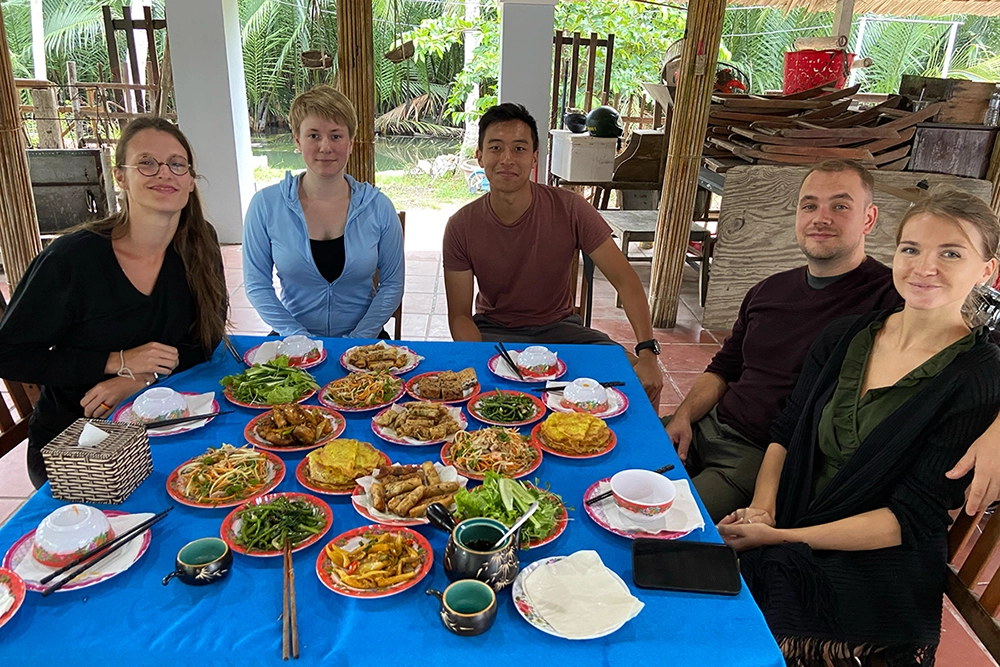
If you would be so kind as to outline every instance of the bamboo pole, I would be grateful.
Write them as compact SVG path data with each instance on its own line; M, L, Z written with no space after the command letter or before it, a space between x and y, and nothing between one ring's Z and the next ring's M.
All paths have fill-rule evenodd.
M1000 217L1000 133L995 140L986 178L993 184L991 203L991 207L996 214Z
M725 0L693 0L688 5L687 26L681 57L673 120L671 124L654 248L650 289L650 308L654 327L672 327L676 324L685 254L693 215L698 175L706 128L726 4Z
M355 105L358 121L352 153L348 161L347 172L359 181L375 182L374 122L375 114L374 59L372 3L366 0L337 0L338 51L338 75L341 91Z
M14 80L6 31L4 25L2 10L0 8L0 250L9 287L12 293L31 260L41 251L40 235L32 192L25 147L21 139L22 122L19 110L20 102Z

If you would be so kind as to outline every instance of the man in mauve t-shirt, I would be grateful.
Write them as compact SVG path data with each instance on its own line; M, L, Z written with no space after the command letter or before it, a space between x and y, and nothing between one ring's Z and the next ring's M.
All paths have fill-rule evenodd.
M585 326L575 313L570 270L574 257L582 249L618 291L636 337L634 369L652 403L657 406L664 379L658 364L659 345L654 338L647 300L640 280L611 237L611 230L598 211L576 193L539 184L529 180L537 164L539 138L535 121L521 104L505 103L490 108L479 121L479 137L476 157L490 182L490 192L459 210L449 219L443 239L443 259L450 328L454 340L548 343L614 344L606 334ZM476 281L479 289L473 316L473 297Z
M891 270L865 254L864 240L876 223L877 209L873 204L874 177L856 162L833 160L816 165L806 176L800 188L795 221L796 240L806 259L806 266L770 276L750 289L743 301L730 336L671 417L664 418L666 429L715 523L752 501L757 473L770 440L769 430L795 385L810 344L830 322L841 317L900 306L903 302L893 286ZM976 476L970 489L967 511L973 514L1000 495L1000 421L977 440L949 476L961 477L976 465Z

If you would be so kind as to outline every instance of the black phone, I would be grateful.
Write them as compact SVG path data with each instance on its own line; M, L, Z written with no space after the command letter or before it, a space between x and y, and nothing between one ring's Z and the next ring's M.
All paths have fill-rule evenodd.
M736 552L729 545L699 542L671 541L643 538L633 540L632 551L633 581L638 587L693 592L735 595L740 592L742 584Z

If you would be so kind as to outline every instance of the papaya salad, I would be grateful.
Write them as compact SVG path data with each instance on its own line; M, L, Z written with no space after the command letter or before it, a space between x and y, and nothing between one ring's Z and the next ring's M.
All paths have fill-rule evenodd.
M444 458L464 475L480 480L488 472L498 473L510 477L521 477L537 468L541 458L541 452L532 445L530 439L520 434L515 428L491 427L469 432L461 431L457 433L454 442L445 445Z
M201 504L218 504L247 499L263 489L270 480L271 475L269 459L264 453L247 446L238 448L228 443L219 448L209 448L205 454L195 458L178 468L174 489L188 500Z
M384 371L374 372L355 372L332 382L325 387L321 396L322 400L342 408L362 409L378 407L392 402L399 394L402 388L402 380Z

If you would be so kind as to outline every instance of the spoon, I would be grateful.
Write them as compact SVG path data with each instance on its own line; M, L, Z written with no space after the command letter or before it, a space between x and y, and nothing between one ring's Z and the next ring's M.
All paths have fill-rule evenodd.
M534 501L527 510L512 526L493 546L491 550L499 548L504 541L518 530L533 514L539 507L538 501Z

